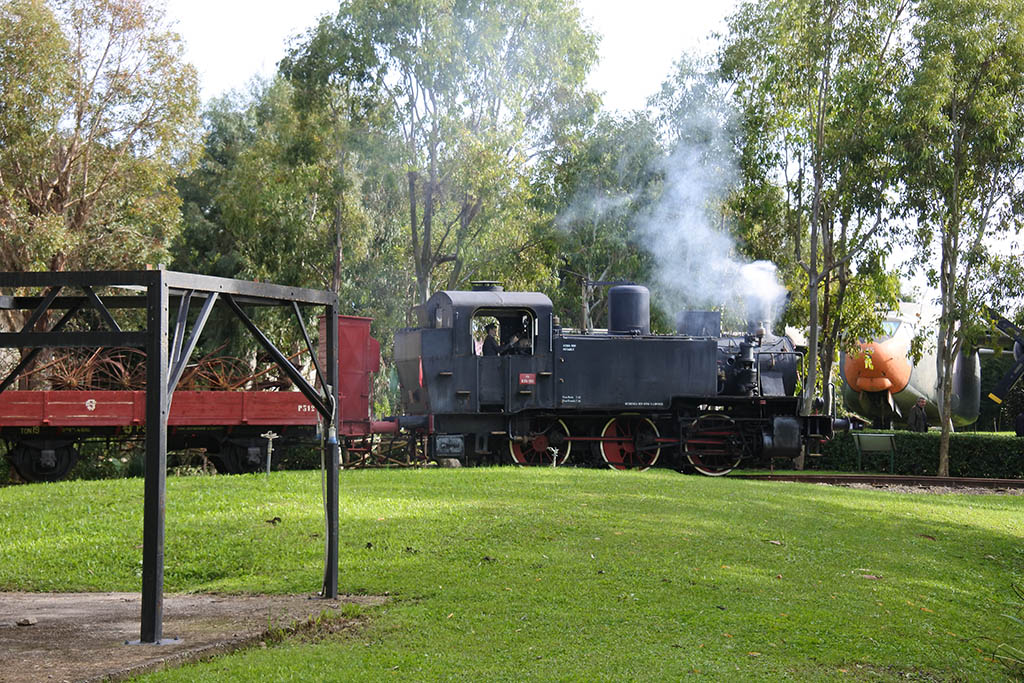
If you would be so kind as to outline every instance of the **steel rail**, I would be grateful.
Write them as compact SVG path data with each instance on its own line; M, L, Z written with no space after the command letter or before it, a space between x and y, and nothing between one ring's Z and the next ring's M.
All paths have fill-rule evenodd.
M862 474L782 474L767 473L763 474L730 474L729 478L769 481L784 481L840 485L845 484L869 484L875 486L892 486L896 485L922 487L977 488L998 488L1015 489L1024 488L1024 479L965 478L961 477L942 477L923 475L884 475Z

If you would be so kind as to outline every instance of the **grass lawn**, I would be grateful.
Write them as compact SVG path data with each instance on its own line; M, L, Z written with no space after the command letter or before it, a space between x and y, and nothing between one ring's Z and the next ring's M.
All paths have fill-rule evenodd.
M341 473L340 590L348 593L390 594L390 603L363 611L368 623L359 633L287 638L277 644L146 677L155 680L675 680L692 677L708 680L998 680L1009 676L977 650L1007 640L1021 646L1024 630L1005 616L1021 609L1010 586L1024 582L1024 497L900 494L797 484L686 476L666 471L635 473L600 470L487 468L456 470L353 471ZM199 591L311 593L319 588L323 562L323 523L318 472L284 472L253 476L172 478L167 481L166 591ZM0 590L140 590L143 480L69 482L0 488Z

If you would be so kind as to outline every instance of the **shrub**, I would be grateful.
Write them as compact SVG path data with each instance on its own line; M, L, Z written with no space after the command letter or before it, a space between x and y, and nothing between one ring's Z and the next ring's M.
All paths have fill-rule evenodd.
M950 477L1024 478L1024 439L1009 435L980 433L953 433L950 438ZM895 434L895 473L910 475L935 475L937 471L940 434L937 430L921 433L895 430L889 432ZM841 433L823 446L822 457L814 459L815 466L820 469L855 471L857 467L857 451L851 433ZM863 470L875 472L887 472L889 468L889 456L885 453L865 453L863 457Z

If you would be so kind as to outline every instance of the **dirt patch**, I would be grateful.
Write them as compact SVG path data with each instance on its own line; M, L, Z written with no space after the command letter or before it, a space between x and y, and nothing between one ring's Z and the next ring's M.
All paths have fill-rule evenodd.
M165 595L163 609L163 644L125 644L140 638L141 597L136 593L0 593L0 682L11 683L34 681L90 681L113 680L205 658L255 644L276 631L300 628L324 614L333 614L343 603L382 604L386 598L374 596L343 596L336 600L324 600L314 596L276 595Z

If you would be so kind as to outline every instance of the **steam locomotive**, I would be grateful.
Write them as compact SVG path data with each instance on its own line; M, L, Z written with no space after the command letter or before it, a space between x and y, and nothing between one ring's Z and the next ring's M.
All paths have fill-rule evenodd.
M579 331L561 327L545 294L504 291L492 282L467 291L440 291L416 309L417 326L396 332L394 350L405 415L392 419L395 429L426 434L430 459L455 459L470 464L510 461L523 465L598 464L617 469L645 469L657 465L681 469L689 467L712 477L728 473L745 458L794 457L833 434L832 416L801 414L798 392L801 355L788 337L773 336L759 323L750 323L744 335L722 335L720 313L707 311L681 313L675 335L651 334L649 290L637 285L614 286L608 291L609 328L605 331ZM496 324L503 355L483 355L480 342L485 328Z

